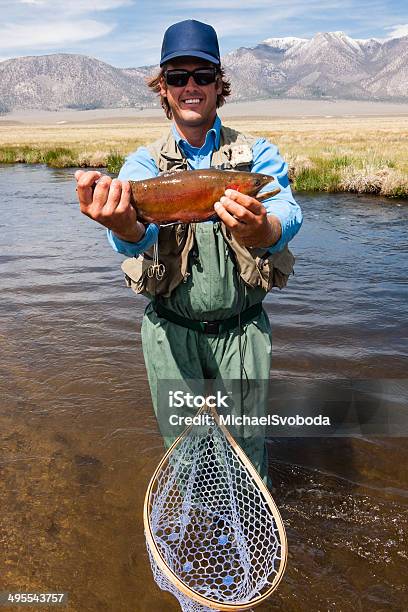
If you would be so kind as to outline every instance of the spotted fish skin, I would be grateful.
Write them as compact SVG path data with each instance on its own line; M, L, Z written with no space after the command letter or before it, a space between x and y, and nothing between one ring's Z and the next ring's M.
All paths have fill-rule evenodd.
M138 219L145 223L165 224L178 222L183 223L198 222L207 220L214 216L215 212L213 206L224 194L226 189L233 189L250 196L255 197L264 186L274 180L273 176L257 173L210 169L172 172L165 173L157 177L138 181L129 181L131 188L131 203L137 212Z

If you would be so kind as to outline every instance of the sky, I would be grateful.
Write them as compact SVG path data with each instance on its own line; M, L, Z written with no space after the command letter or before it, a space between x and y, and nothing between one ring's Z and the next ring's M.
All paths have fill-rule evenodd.
M371 38L384 39L408 35L408 0L253 0L249 2L233 0L151 0L146 2L133 0L0 0L0 61L14 57L55 53L76 53L95 57L117 67L135 67L158 63L163 33L168 26L178 21L192 18L212 24L218 33L222 55L241 46L253 47L266 38L290 36L310 38L318 32L342 31L355 38Z

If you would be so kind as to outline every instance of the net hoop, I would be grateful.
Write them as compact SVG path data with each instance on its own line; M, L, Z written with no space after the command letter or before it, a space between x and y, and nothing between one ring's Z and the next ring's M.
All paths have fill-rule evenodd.
M277 588L283 576L286 567L288 551L286 532L280 513L271 494L253 465L228 430L220 421L217 411L212 407L205 405L196 413L199 415L205 412L210 413L248 472L256 483L270 510L275 521L280 538L281 556L278 570L271 585L263 594L248 601L243 601L223 603L202 595L185 584L167 564L163 558L160 550L156 544L150 520L150 512L152 505L152 496L155 483L158 475L176 447L187 437L194 425L188 426L167 451L158 465L151 479L147 489L144 502L143 517L146 541L154 560L161 571L170 582L183 594L199 604L218 611L229 612L250 609L263 603Z

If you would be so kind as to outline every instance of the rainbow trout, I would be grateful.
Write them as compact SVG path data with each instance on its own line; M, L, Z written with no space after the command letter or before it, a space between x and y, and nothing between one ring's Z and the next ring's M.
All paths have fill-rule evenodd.
M129 181L131 188L131 203L137 211L138 219L145 223L167 224L179 222L186 223L204 221L216 216L213 206L224 194L226 189L233 189L250 196L256 197L261 188L275 179L271 176L257 173L210 169L170 172L166 173L154 178L137 181ZM277 189L260 195L257 199L261 201L278 193L281 189Z

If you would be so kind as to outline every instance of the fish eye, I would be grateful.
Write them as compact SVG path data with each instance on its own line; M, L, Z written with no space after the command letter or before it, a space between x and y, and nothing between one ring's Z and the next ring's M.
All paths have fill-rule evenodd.
M258 177L255 181L255 186L259 186L261 183L260 179Z

